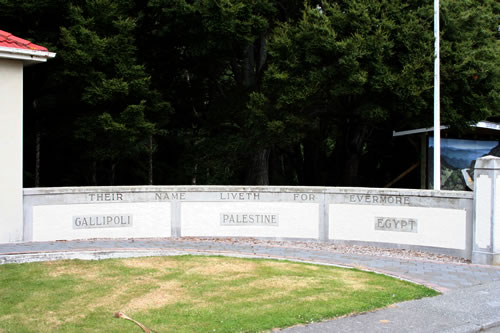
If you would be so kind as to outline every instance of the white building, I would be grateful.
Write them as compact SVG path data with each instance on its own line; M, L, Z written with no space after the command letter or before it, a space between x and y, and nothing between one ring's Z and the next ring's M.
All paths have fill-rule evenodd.
M7 32L0 30L0 166L0 243L22 241L23 237L23 147L23 68L28 65L40 62L44 62L49 58L55 57L55 53L49 52L46 48L14 36Z

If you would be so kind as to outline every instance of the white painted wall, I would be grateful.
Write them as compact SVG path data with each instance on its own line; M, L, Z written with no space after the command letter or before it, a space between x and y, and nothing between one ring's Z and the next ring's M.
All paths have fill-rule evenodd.
M23 166L22 155L23 149L22 145L23 107L23 63L20 61L0 59L0 243L5 242L14 242L23 240L23 185L22 180Z
M329 234L330 239L402 244L465 250L466 246L466 211L462 209L409 207L339 204L331 204L329 210L330 227ZM413 219L417 221L418 232L408 232L384 230L375 230L376 217L386 217L400 219Z
M284 238L302 238L317 239L319 235L319 205L314 203L252 202L228 202L224 203L212 202L183 202L181 206L181 228L182 236L195 236L208 237L212 236L233 237L261 237ZM221 213L242 214L252 214L256 213L265 214L273 214L279 218L279 222L277 226L237 225L221 225Z
M106 204L83 204L55 205L33 206L33 241L67 240L101 238L140 238L171 237L171 207L170 203L108 203ZM132 227L118 227L82 229L77 229L73 228L73 218L76 216L85 216L88 215L131 215L133 220Z

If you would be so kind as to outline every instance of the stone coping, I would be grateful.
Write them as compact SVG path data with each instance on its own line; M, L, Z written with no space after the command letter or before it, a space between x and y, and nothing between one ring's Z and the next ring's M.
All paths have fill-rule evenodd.
M473 192L461 191L442 191L411 189L388 189L374 188L352 187L331 187L297 186L223 186L217 185L205 186L191 185L193 186L181 185L174 186L154 185L149 186L97 186L75 187L56 187L34 188L23 188L25 196L47 195L68 194L78 194L102 192L114 192L118 191L122 192L135 193L154 192L163 191L168 192L172 191L193 192L218 192L222 191L243 192L282 193L308 193L331 194L363 194L368 195L373 194L400 195L424 197L450 198L457 199L473 199Z

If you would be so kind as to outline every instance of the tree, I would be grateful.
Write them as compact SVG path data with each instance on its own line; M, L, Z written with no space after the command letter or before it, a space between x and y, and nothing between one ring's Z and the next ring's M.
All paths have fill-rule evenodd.
M0 0L2 29L48 47L59 55L44 65L26 68L25 112L26 184L57 185L114 184L243 184L350 185L381 186L389 180L394 165L408 164L409 157L395 156L392 131L432 125L433 63L432 4L414 0L403 2L356 0L349 1L255 0L151 0L146 2L133 0L28 0L24 1ZM441 74L442 78L442 122L461 129L471 122L499 114L499 47L497 31L500 5L493 0L479 2L442 0Z
M49 144L50 140L51 124L57 123L56 129L60 124L54 116L57 103L58 95L54 79L57 75L57 69L60 63L58 57L41 66L27 66L24 70L24 136L23 141L25 145L24 154L25 176L24 185L29 186L40 186L46 177L46 183L50 182L50 175L51 161ZM1 29L49 48L51 52L56 52L59 34L58 27L64 24L65 16L68 7L66 1L60 0L27 0L22 2L10 0L0 0L0 15Z
M377 132L384 131L388 133L408 123L417 126L432 122L432 64L433 60L432 11L430 5L414 1L402 3L383 1L356 0L352 1L323 2L318 6L307 6L301 19L297 22L285 22L274 31L270 44L271 63L266 71L264 88L257 99L264 100L261 111L279 123L284 132L293 133L303 155L304 173L303 182L313 184L359 185L365 182L360 176L359 169L363 157L376 146L369 139ZM461 107L444 109L444 119L475 120L496 112L491 84L485 84L481 86L485 95L483 107L472 108L460 98L475 99L474 95L469 92L447 86L448 98L454 100ZM467 25L460 16L456 17L463 29L474 30L471 37L477 36L486 44L491 45L493 33L491 27L493 22L491 14L489 24L483 19L484 28ZM488 72L498 79L498 74L494 74L495 58L489 53L480 52L489 65ZM476 58L475 51L463 47L454 60ZM493 8L485 6L465 16L488 12ZM329 173L337 176L329 180L324 168L328 165L333 166ZM450 57L444 56L444 72L451 64ZM456 71L450 74L455 80L463 78L463 74ZM453 1L445 3L445 11L458 5ZM489 31L489 39L486 32L478 36L477 29ZM456 8L457 12L463 13L464 8ZM315 175L312 180L306 175ZM445 101L444 105L453 104ZM468 77L474 80L469 72Z
M131 8L131 3L106 0L99 1L87 0L79 6L75 5L70 6L70 26L61 28L61 42L66 46L59 53L64 62L64 79L73 82L72 90L77 102L75 106L76 112L75 137L85 142L87 157L90 161L91 169L91 183L95 186L98 182L97 173L99 163L109 165L108 184L115 184L116 166L120 161L133 159L145 151L149 156L147 183L152 183L152 165L151 160L154 149L152 139L160 130L147 115L153 110L168 110L169 105L159 100L156 92L150 90L150 79L143 65L137 63L136 54L135 35L136 21L127 14Z
M442 96L443 122L458 128L463 128L469 124L484 120L489 117L500 115L500 63L500 44L497 39L497 31L500 20L500 2L488 0L483 2L467 1L445 1L442 5L442 15L443 19L441 55L442 59Z
M267 55L266 39L271 27L272 18L275 13L273 4L265 0L248 2L227 0L221 1L210 0L204 1L151 1L147 10L143 24L150 33L143 41L147 62L151 64L156 76L155 87L163 91L177 111L172 120L177 134L177 142L182 142L182 149L186 151L182 168L191 171L189 178L194 182L211 183L233 183L244 182L244 178L256 178L251 175L243 176L248 171L247 164L259 155L259 148L251 145L243 129L247 119L245 108L249 93L259 86ZM169 45L164 48L156 48L155 45Z

